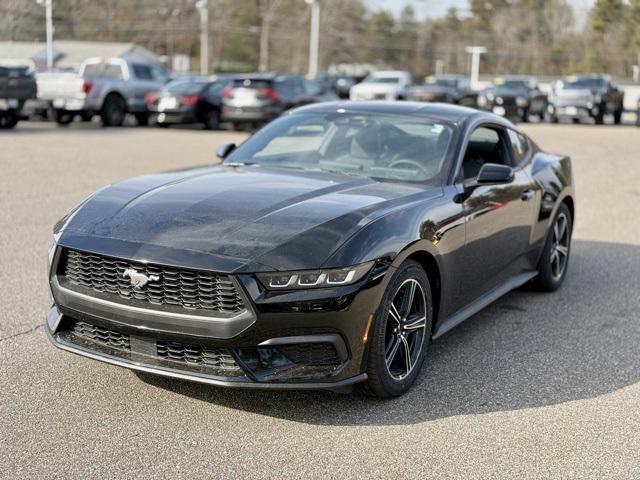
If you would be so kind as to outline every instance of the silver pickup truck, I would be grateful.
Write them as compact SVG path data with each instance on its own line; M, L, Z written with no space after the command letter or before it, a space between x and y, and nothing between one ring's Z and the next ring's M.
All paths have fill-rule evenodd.
M149 114L144 99L146 94L158 90L170 79L163 66L155 63L140 63L118 58L88 58L81 66L77 73L56 72L39 74L37 78L39 102L46 104L58 124L65 125L69 123L77 116L89 121L94 115L99 115L104 126L122 126L126 113L132 113L140 125L148 122Z

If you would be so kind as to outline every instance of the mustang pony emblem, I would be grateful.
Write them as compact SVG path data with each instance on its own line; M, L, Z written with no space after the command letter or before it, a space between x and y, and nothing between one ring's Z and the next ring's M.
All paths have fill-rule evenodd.
M161 278L156 275L150 275L148 276L135 270L131 268L124 271L122 276L125 278L129 278L134 289L138 289L144 287L147 283L159 280Z

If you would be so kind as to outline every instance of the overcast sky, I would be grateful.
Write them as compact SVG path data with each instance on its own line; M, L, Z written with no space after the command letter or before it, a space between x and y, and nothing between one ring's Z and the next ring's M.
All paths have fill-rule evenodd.
M395 13L399 13L405 5L409 4L413 5L419 18L423 18L427 16L433 18L443 16L450 7L454 6L462 12L468 11L468 0L364 0L375 9L379 8L391 10ZM575 10L579 20L583 17L587 9L593 4L594 0L568 0Z

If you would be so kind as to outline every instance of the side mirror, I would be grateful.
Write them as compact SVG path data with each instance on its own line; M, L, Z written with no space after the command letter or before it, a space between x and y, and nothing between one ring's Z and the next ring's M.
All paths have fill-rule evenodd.
M466 189L472 189L482 185L510 183L514 178L514 173L512 168L508 166L499 164L487 163L482 166L476 178L466 181L464 185Z
M216 155L219 159L224 160L236 147L235 143L225 143L221 145L216 149Z

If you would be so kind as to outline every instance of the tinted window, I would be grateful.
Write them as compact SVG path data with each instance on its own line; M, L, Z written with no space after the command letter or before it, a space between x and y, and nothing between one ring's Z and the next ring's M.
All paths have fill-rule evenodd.
M248 79L237 79L233 80L232 84L234 88L251 88L255 89L266 88L271 88L272 84L271 80L261 79L252 79L246 78Z
M454 130L452 125L427 118L418 118L361 113L318 113L292 114L276 120L252 136L228 157L229 162L256 163L262 165L316 171L327 171L374 178L437 184L441 184L447 169L445 165Z
M563 88L588 89L595 89L602 88L605 83L602 78L588 77L571 77L563 81Z
M114 79L122 79L123 75L121 66L116 64L100 63L98 64L87 64L84 69L84 76L91 77L96 77Z
M469 139L462 166L462 172L465 179L472 179L477 177L482 166L487 163L494 163L507 165L511 164L507 156L502 137L496 129L485 127L480 127L473 132Z
M174 94L187 95L195 94L200 93L206 84L202 82L196 82L181 80L169 83L166 87L166 90Z
M137 64L133 64L132 67L135 77L139 79L146 80L152 80L152 74L151 69L149 66Z
M527 159L529 153L530 145L528 139L523 135L510 129L509 128L508 132L512 148L513 155L514 159L514 165L517 166L518 165Z

